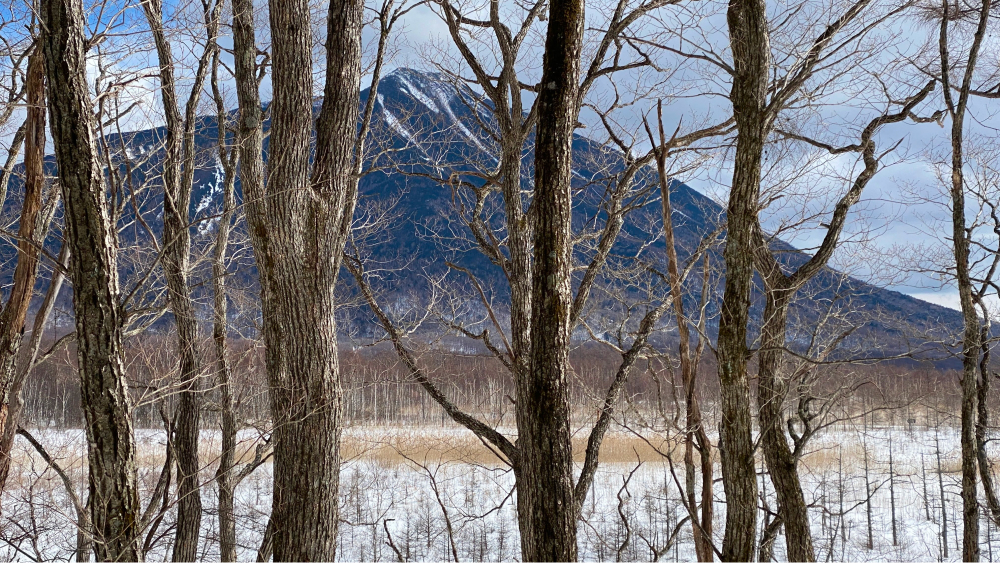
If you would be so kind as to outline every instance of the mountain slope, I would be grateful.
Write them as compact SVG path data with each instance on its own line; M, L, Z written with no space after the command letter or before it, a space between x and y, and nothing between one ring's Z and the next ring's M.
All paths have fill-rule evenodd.
M475 273L487 296L502 315L508 297L502 269L479 251L466 223L474 213L503 238L503 206L498 193L487 193L478 208L469 188L459 187L458 179L479 187L496 163L497 141L491 134L495 127L491 105L466 87L456 87L439 76L401 68L381 80L376 100L368 172L362 179L357 225L383 218L377 228L358 231L362 255L379 274L376 280L390 309L401 315L424 307L438 297L439 315L469 320L483 313L479 298L460 268ZM953 330L961 324L960 313L827 270L805 289L791 316L807 327L834 310L846 318L831 324L831 329L861 322L864 328L853 335L852 353L872 353L870 342L887 343L894 354L928 332ZM643 302L644 297L663 297L666 288L648 271L666 268L654 168L639 172L632 207L610 256L611 269L591 301L595 327L618 322L628 311L627 301ZM124 180L111 186L112 200L120 211L121 246L140 250L124 252L122 280L134 280L154 261L153 238L160 237L162 194L157 185L165 131L159 128L107 137L107 151ZM574 228L580 237L599 228L608 217L602 203L624 165L622 155L578 134L574 143ZM217 123L213 117L203 117L195 139L201 149L192 202L198 244L208 247L221 205L221 169L216 158ZM682 183L672 183L675 235L683 259L724 219L724 207ZM345 325L352 332L373 333L370 316L361 307L350 310ZM245 254L234 266L244 287L252 291L254 275L251 256ZM781 242L774 244L788 265L799 264L808 257ZM524 151L524 186L529 189L533 177L531 138ZM688 302L695 311L701 275L690 276ZM594 245L586 240L577 247L576 258L581 265L588 262ZM0 246L0 257L9 264L17 250L8 243ZM811 335L792 331L791 340L805 346ZM718 247L711 252L713 265L722 264ZM712 289L721 292L721 276L713 277ZM10 216L16 212L16 195L5 211ZM15 176L10 189L15 194L21 189ZM708 309L714 318L716 299ZM362 92L362 105L370 94ZM755 309L759 318L759 292Z

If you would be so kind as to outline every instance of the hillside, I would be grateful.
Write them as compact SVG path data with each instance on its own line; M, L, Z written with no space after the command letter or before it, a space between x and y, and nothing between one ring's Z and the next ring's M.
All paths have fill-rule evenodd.
M358 224L378 215L389 218L373 230L358 233L365 239L360 247L370 266L381 270L378 281L391 310L418 309L444 292L450 299L437 303L452 314L471 318L482 312L477 298L457 268L445 277L446 261L475 273L497 310L502 313L507 298L502 270L479 251L466 223L472 212L503 236L504 210L498 192L488 193L477 208L468 188L456 188L458 178L478 186L496 163L497 141L489 135L494 125L490 104L465 87L457 88L437 75L401 68L381 79L376 101L368 172L362 180ZM829 270L807 287L792 316L808 324L831 310L839 310L846 323L864 324L848 344L852 354L898 353L941 328L948 332L961 325L960 313ZM159 237L161 195L156 185L164 133L162 128L108 136L108 148L123 177L131 173L131 181L112 186L112 199L120 209L121 246L147 249L153 245L145 225ZM616 273L666 267L658 213L660 206L653 168L636 176L637 194L610 259ZM602 205L623 166L622 155L578 134L574 146L574 227L579 235L590 232L608 218ZM216 123L213 117L203 117L195 139L202 151L191 204L201 245L208 245L221 204L221 170L215 155ZM673 221L683 260L724 217L724 207L680 182L672 182ZM655 283L634 272L631 278L605 276L602 292L595 293L593 315L619 319L626 309L620 295L636 300ZM377 333L363 307L348 313L344 330L363 335ZM253 291L252 259L248 255L234 265L243 286ZM130 280L149 261L149 257L123 262L122 280ZM787 264L801 263L807 257L785 243L776 244ZM531 139L524 153L524 186L531 188ZM589 260L592 245L579 244L576 254L581 265ZM693 310L701 282L691 281L687 298ZM16 250L6 243L0 253L8 265ZM805 345L810 335L792 333L793 341ZM713 277L713 292L721 293L721 276ZM721 251L715 248L712 263L721 265ZM713 300L708 313L714 318L718 299ZM16 176L12 181L12 194L20 189ZM55 233L47 246L56 250ZM9 203L5 212L10 217L15 211ZM368 90L362 92L362 105L368 97Z

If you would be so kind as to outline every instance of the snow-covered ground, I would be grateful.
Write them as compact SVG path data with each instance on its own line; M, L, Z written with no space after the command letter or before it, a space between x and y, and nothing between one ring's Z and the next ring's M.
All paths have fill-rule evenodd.
M341 480L342 517L339 552L340 560L397 561L396 548L405 560L453 560L453 548L460 560L518 560L519 550L512 472L483 453L463 430L450 428L352 428L345 433L345 460ZM948 560L959 560L961 530L958 479L958 435L953 429L878 428L868 430L839 429L815 438L801 474L809 503L818 560L895 561L943 560L942 530L946 536ZM679 519L686 515L677 490L684 476L679 466L676 480L667 462L646 454L641 465L620 459L602 464L584 508L579 530L580 556L587 560L649 560L664 548ZM1 559L69 559L75 547L75 512L59 480L40 458L29 454L27 442L19 441L10 485L3 498ZM270 464L265 464L240 484L237 494L239 558L253 559L270 510ZM46 430L35 433L78 483L78 494L86 498L83 432ZM218 433L204 432L204 474L203 558L217 558L214 470ZM163 432L141 430L138 434L142 496L147 499L159 473L164 441ZM693 560L690 525L683 525L675 543L663 553L661 560ZM983 559L1000 559L1000 534L984 515L981 526ZM164 559L168 556L173 514L166 515L148 559ZM720 545L726 510L720 481L716 485L715 541ZM868 548L868 489L871 493L872 549ZM784 555L784 536L778 536L774 556L781 561ZM775 505L770 483L761 477L771 510ZM243 448L252 450L255 436L247 431ZM893 496L895 503L896 546L893 542ZM890 448L894 475L890 481ZM869 479L865 480L866 450ZM937 471L939 449L942 472ZM620 434L608 440L629 438Z

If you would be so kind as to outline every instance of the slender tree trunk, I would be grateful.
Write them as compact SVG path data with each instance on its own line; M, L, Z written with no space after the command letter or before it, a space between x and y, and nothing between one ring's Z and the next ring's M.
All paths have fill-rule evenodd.
M869 462L869 453L867 445L867 437L863 442L863 446L864 450L863 454L865 483L865 491L866 495L865 499L866 509L867 537L867 549L871 551L874 547L872 515L872 495ZM865 432L867 435L867 418L865 418Z
M894 547L899 545L898 538L897 517L895 487L895 472L892 440L890 435L889 450L889 467L890 471L889 480L892 536Z
M692 532L698 561L715 561L712 543L713 517L713 470L711 458L711 444L704 427L698 398L696 393L697 357L693 357L690 344L691 336L683 301L684 293L675 242L670 195L671 181L667 178L666 161L666 138L663 127L662 102L658 106L658 125L661 147L656 156L661 196L661 211L668 262L668 275L672 304L678 329L682 381L685 397L685 494L692 511ZM697 515L696 467L694 457L696 443L699 451L702 484L701 515Z
M199 479L200 464L198 451L200 423L202 366L198 352L199 328L189 283L191 242L190 231L190 204L195 165L195 129L198 106L208 67L208 56L214 51L220 4L205 3L205 18L208 37L205 50L201 55L183 118L178 97L171 46L166 36L163 24L162 0L143 0L142 4L154 39L159 63L160 93L166 119L166 144L163 165L163 266L168 292L168 302L174 318L177 335L177 352L180 362L180 385L172 439L177 461L178 475L178 513L172 557L174 561L191 561L196 560L202 512Z
M791 293L786 287L768 288L766 300L759 358L757 397L761 436L760 440L771 481L774 485L778 506L784 525L788 558L792 561L816 561L808 517L808 512L797 470L797 461L785 437L783 407L787 386L782 374L782 368L786 334L787 310Z
M45 326L61 290L65 277L61 268L54 268L52 278L41 306L35 314L29 346L29 350L15 376L9 392L10 398L6 424L0 437L0 488L6 484L10 467L10 455L19 426L24 406L24 401L21 395L24 383L33 368L38 355ZM69 246L64 244L59 254L58 263L63 269L69 266ZM57 190L53 196L59 196Z
M964 119L980 48L984 38L992 4L990 0L982 0L978 25L965 67L964 77L960 84L957 104L953 100L949 84L951 72L948 57L948 3L944 1L940 37L941 68L945 100L952 118L951 137L951 172L952 236L957 284L964 321L963 350L962 356L961 449L962 469L963 561L979 561L978 449L976 436L978 397L978 366L979 362L981 325L977 312L970 273L970 233L967 229L964 180Z
M773 554L774 545L781 530L783 525L783 521L779 513L777 517L772 521L766 523L762 531L760 543L760 547L757 560L762 563L768 563L774 559Z
M988 433L990 426L988 400L990 389L990 368L991 358L989 342L990 326L988 322L983 325L980 338L981 350L979 370L980 371L978 391L977 423L976 428L977 456L980 476L987 502L987 508L992 519L996 522L1000 522L1000 500L997 495L993 480L992 467L987 451Z
M218 83L219 51L213 52L211 83L216 105L218 156L224 167L222 215L219 220L212 260L214 362L220 397L221 421L221 453L216 475L218 490L218 505L220 560L226 562L236 561L236 535L234 494L236 483L233 475L238 428L231 382L227 340L228 326L226 283L227 268L226 257L235 205L236 160L239 154L238 145L230 146L227 153L227 129L228 115Z
M18 229L18 257L9 298L0 315L0 491L4 491L10 467L10 453L18 423L20 410L17 406L20 390L17 367L26 316L33 294L39 259L39 249L47 234L55 202L49 202L48 209L43 201L45 189L44 161L45 153L45 129L44 56L41 48L36 48L29 60L26 81L27 117L25 123L24 153L25 184Z
M93 112L86 79L86 53L82 5L79 0L49 0L41 3L41 20L47 32L44 41L52 133L64 202L67 240L72 249L70 264L78 348L82 403L87 426L90 508L98 561L139 561L143 558L138 543L139 502L138 498L134 440L131 417L132 404L128 392L122 356L122 313L119 307L116 262L117 242L115 228L110 222L102 171L97 157L91 124Z
M948 520L947 515L946 498L941 461L940 445L936 429L935 440L935 451L937 463L937 470L939 485L939 491L941 502L941 514L942 518L940 528L940 536L942 544L943 559L949 558L949 551L947 534Z
M766 7L763 0L730 0L727 17L734 64L731 98L738 130L733 176L727 212L727 233L725 250L726 278L719 330L718 346L722 417L719 446L727 508L726 526L722 552L723 561L748 561L752 558L755 540L757 484L754 469L750 391L747 372L748 351L746 342L751 288L754 270L753 237L760 189L761 163L767 128L765 109L770 52Z
M239 116L236 137L236 146L239 153L239 175L248 217L266 217L266 207L264 183L263 140L263 112L258 88L257 47L255 41L255 17L253 0L232 0L233 18L232 22L234 68L239 108ZM271 558L273 524L269 517L265 537L267 548L265 561ZM220 495L228 495L232 487L228 478L219 482ZM255 250L259 252L266 249L266 227L262 227L263 231L256 237L264 247ZM220 545L220 556L228 557L228 546ZM259 279L263 293L268 281L263 275ZM223 414L223 434L227 434L225 426L228 422ZM228 542L228 537L223 537L221 541ZM227 530L222 530L221 534L228 534ZM225 453L227 443L222 446ZM235 447L235 435L232 440ZM259 223L266 223L262 218Z
M907 99L900 111L875 117L864 129L857 150L861 153L865 166L855 179L850 188L837 202L823 241L811 258L789 275L785 275L782 264L775 258L757 222L751 225L755 237L757 269L765 280L767 288L758 365L758 407L762 449L776 493L779 511L784 521L789 558L796 561L813 561L815 557L808 517L808 512L797 470L797 464L803 442L810 435L808 429L792 448L788 443L783 405L787 395L788 378L797 376L783 374L783 362L787 329L788 308L796 292L825 267L836 248L848 213L878 170L877 148L873 139L882 126L905 120L935 87L932 80L916 95ZM856 16L857 12L852 9L840 19ZM854 7L863 7L863 2Z
M510 237L508 245L510 250L511 332L512 362L517 378L528 378L531 346L532 300L532 233L522 205L521 161L523 146L520 136L512 133L505 136L502 151L502 187L504 195L504 203Z
M574 561L577 557L576 524L578 514L574 488L567 380L570 337L572 245L571 234L572 201L571 192L572 138L578 114L577 105L585 3L581 0L554 0L551 4L538 106L538 122L535 155L535 191L532 206L536 221L532 293L530 373L518 380L517 416L519 454L517 507L522 539L522 558L526 561Z

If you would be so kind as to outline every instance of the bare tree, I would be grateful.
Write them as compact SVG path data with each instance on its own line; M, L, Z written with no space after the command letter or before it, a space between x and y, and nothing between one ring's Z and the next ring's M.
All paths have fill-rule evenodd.
M9 297L0 314L0 405L0 490L4 490L10 467L10 447L13 442L13 434L19 422L20 409L11 404L20 401L18 396L23 378L19 383L18 360L26 317L33 295L40 254L39 249L43 245L58 202L58 189L47 189L44 167L45 128L44 60L41 45L36 45L29 59L26 80L27 115L24 126L24 192L19 220L18 237L18 264L15 269L13 286Z
M520 475L517 499L523 559L527 561L574 561L577 557L576 531L577 503L574 497L573 464L567 385L572 299L572 205L571 180L573 135L579 111L578 98L585 3L581 0L551 0L549 7L549 19L538 101L535 156L535 191L532 204L535 221L533 252L530 366L528 373L517 381L518 468Z
M196 167L195 129L198 122L199 101L215 50L222 1L204 3L204 20L207 36L182 116L175 75L176 63L164 27L163 0L143 0L142 6L155 42L159 66L160 91L166 124L166 139L162 173L163 187L163 265L168 288L168 299L177 331L180 378L179 404L174 418L172 439L178 466L178 516L172 557L175 562L196 560L202 511L198 473L200 468L198 449L200 433L201 390L202 367L198 351L199 327L189 283L191 248L190 225L190 202Z
M708 279L703 280L701 309L698 344L695 350L691 351L691 333L688 319L684 309L684 291L673 227L673 211L670 198L670 183L666 163L669 143L664 130L661 101L657 105L657 119L659 139L656 161L659 180L664 238L668 260L668 275L672 305L677 323L679 339L678 350L684 396L685 420L684 444L685 482L686 503L691 513L692 531L698 561L714 561L713 528L713 516L714 512L712 443L708 436L703 421L699 397L696 391L698 363L704 351L705 341L704 329L705 309L707 305ZM701 496L701 515L697 514L698 500L696 496L694 453L696 447L700 458ZM704 276L708 276L708 254L705 258Z
M221 420L221 453L216 474L218 503L220 560L227 561L236 561L236 525L234 511L234 498L238 475L234 474L238 427L229 359L228 336L229 328L226 278L229 273L227 262L227 254L236 206L235 188L238 160L240 155L239 146L228 142L229 118L219 83L220 51L216 48L213 53L210 80L216 108L218 159L223 168L223 197L221 215L219 219L212 256L213 320L214 368L219 390L219 405Z
M451 2L440 2L440 11L462 64L469 68L470 79L443 69L463 93L462 81L471 81L483 89L495 122L476 117L486 142L497 144L496 159L469 174L467 164L456 165L456 172L432 178L468 191L474 198L469 210L461 204L457 220L469 230L475 248L502 269L510 290L509 328L501 324L487 297L478 273L449 263L450 268L469 278L476 299L486 310L488 329L476 328L445 314L445 326L466 337L478 340L511 371L517 391L518 446L476 418L460 410L426 376L403 340L406 334L377 302L361 261L355 258L346 263L391 341L414 376L455 421L469 428L512 465L517 480L523 555L526 559L570 557L576 517L562 513L563 493L554 493L572 482L565 372L570 333L582 324L591 293L605 266L627 214L636 208L634 202L650 191L650 184L635 179L653 161L653 150L637 156L627 142L616 136L604 110L587 105L599 113L626 169L614 174L614 188L600 207L608 212L605 222L592 233L573 233L569 220L573 203L568 185L538 200L542 184L549 190L559 166L568 175L572 154L539 149L541 141L549 142L540 120L543 100L568 85L559 76L527 85L518 75L518 61L536 19L543 19L544 3L526 6L515 30L501 16L498 4L493 4L486 22L465 14ZM572 119L568 140L586 96L595 82L619 71L655 66L637 45L619 40L641 17L673 2L655 1L633 5L621 0L599 35L582 74L568 57L577 55L561 40L544 48L559 48L560 71L578 73L570 105L545 119ZM628 376L670 302L649 309L629 346L615 347L623 359L601 402L599 416L590 433L583 468L573 490L577 506L582 506L592 484L601 444ZM524 194L523 153L532 129L536 128L534 192L528 209ZM726 123L672 139L669 147L681 147L726 130ZM496 42L498 55L493 68L480 57L472 41ZM490 221L487 200L498 192L502 200L502 229ZM573 245L597 240L583 265L573 266ZM542 527L567 531L557 539L535 537ZM544 350L549 368L544 378L533 370ZM523 91L538 92L535 103L524 109ZM574 293L571 271L583 271ZM556 462L539 465L538 451ZM615 100L613 108L627 107L627 102ZM569 315L564 326L560 310ZM539 450L525 455L526 447ZM537 268L548 263L543 274Z
M978 316L977 295L971 275L970 250L972 230L967 228L966 209L966 182L964 177L965 159L963 154L966 129L965 122L969 99L974 87L973 81L991 13L992 0L983 0L975 17L976 27L965 61L953 66L964 67L961 80L954 84L952 80L953 64L950 59L952 47L949 43L949 31L953 26L953 17L960 22L962 18L959 14L952 14L953 7L946 1L941 5L939 43L940 65L940 78L944 87L943 95L948 114L951 118L950 144L951 150L950 189L952 224L952 240L955 264L955 272L964 324L962 343L962 397L961 420L963 542L962 558L966 561L978 561L980 556L979 531L977 413L979 398L980 356L982 345L982 323Z
M727 501L727 520L723 551L723 560L748 560L753 554L757 489L752 460L754 449L747 364L750 353L747 342L751 291L755 269L756 232L760 229L761 170L765 149L779 114L790 106L797 97L817 88L810 82L818 70L832 71L833 78L843 73L835 69L849 58L845 50L888 16L883 14L872 21L853 25L869 6L869 0L850 3L812 39L807 39L791 50L794 54L774 58L771 43L772 33L785 27L791 19L784 19L779 26L769 20L767 3L761 0L735 0L729 4L727 15L732 64L722 61L709 46L693 54L682 52L682 56L706 58L715 68L725 70L732 78L730 96L737 127L727 214L727 235L725 251L726 277L719 329L718 354L722 412L720 443L723 478ZM809 560L811 550L800 544L803 549L788 553L791 559ZM802 34L796 34L794 41L802 41Z
M123 321L119 307L116 262L117 243L114 229L109 220L104 180L97 156L92 127L93 112L86 80L86 44L83 31L84 17L80 0L58 0L42 3L41 13L52 132L66 212L67 239L72 249L70 267L78 342L78 357L84 413L87 423L91 518L97 556L101 560L142 560L138 542L139 504L136 482L135 444L132 430L131 403L126 384L122 355Z
M263 178L261 117L251 1L234 1L234 31L235 69L240 109L238 140L241 153L241 182L247 203L246 211L260 278L264 337L274 434L274 498L270 526L273 530L273 552L276 560L333 560L337 538L342 387L337 350L335 286L357 199L362 154L380 72L373 72L373 89L364 113L359 115L364 3L356 0L331 1L327 16L325 86L316 126L315 156L311 160L313 112L311 28L309 5L305 0L272 0L269 12L272 42L274 98L270 107L271 131L267 186Z
M810 561L815 559L806 504L797 472L797 460L785 434L786 422L783 414L788 382L782 372L784 367L783 355L786 348L788 308L797 291L815 277L827 264L837 247L850 210L859 200L865 188L878 171L883 154L878 153L874 137L884 125L906 120L913 112L915 107L924 101L937 84L932 80L918 93L905 99L897 113L886 113L870 121L862 131L860 142L843 148L833 148L795 135L797 139L821 146L831 153L860 152L865 165L849 188L837 202L822 243L808 261L794 269L781 263L771 248L772 241L755 227L755 259L766 286L766 300L759 353L757 397L762 448L778 501L778 508L785 526L789 557L794 560Z
M752 559L755 536L757 486L753 458L752 421L750 409L750 391L747 370L747 331L750 293L754 268L752 239L760 188L760 165L768 131L767 90L770 67L769 27L765 0L736 0L730 3L727 16L733 60L731 100L738 130L734 168L727 213L727 232L725 252L726 281L720 320L718 346L722 417L719 446L727 505L726 525L722 551L722 561L748 561Z

